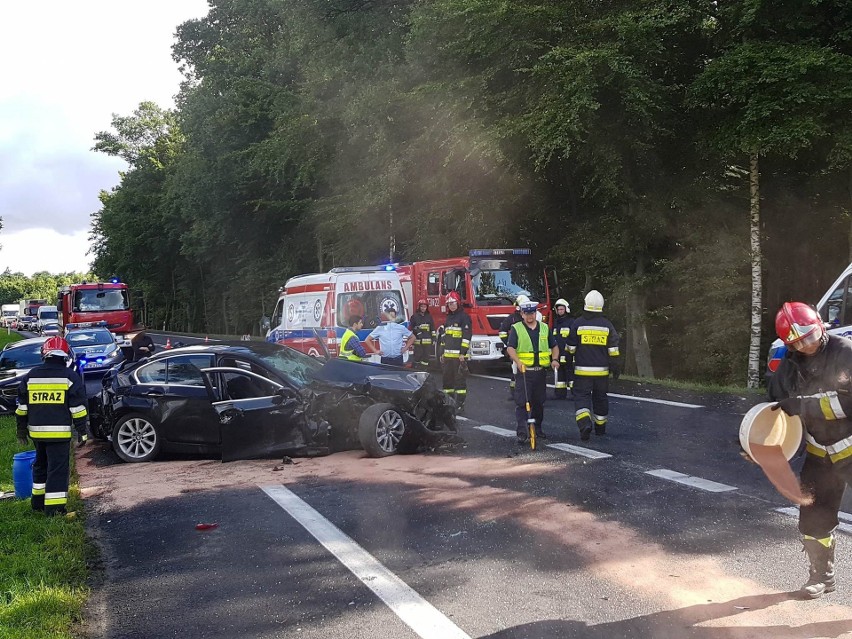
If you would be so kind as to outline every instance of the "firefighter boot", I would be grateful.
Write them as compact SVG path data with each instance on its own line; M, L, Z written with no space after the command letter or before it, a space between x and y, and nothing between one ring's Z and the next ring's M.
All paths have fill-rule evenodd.
M834 592L836 587L835 576L835 553L836 541L833 534L823 539L818 539L808 536L803 537L804 550L808 556L810 564L808 581L801 587L800 592L805 599L816 599L827 593Z

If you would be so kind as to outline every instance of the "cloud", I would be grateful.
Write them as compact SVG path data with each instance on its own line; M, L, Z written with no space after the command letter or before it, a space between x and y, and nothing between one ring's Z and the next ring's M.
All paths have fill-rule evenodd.
M13 272L21 272L27 275L42 271L53 273L74 272L88 272L90 265L91 257L86 255L90 245L88 238L89 230L83 230L68 234L62 234L51 228L32 228L12 233L2 233L0 252L0 273L7 268Z
M150 0L144 4L101 0L72 3L58 0L30 0L18 3L5 2L0 9L0 59L6 60L0 89L0 213L4 220L0 261L7 263L13 250L10 239L29 229L74 240L78 246L88 234L91 213L99 209L98 193L116 186L124 162L91 151L96 132L109 129L113 113L128 115L145 99L171 108L181 78L170 52L178 24L207 14L206 0ZM9 264L13 270L25 270L23 261L20 266Z

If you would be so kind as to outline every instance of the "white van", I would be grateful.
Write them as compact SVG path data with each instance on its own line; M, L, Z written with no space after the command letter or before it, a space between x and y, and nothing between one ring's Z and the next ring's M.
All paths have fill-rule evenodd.
M42 333L42 329L45 324L58 324L59 320L59 314L57 306L51 305L43 305L38 308L37 312L36 333Z
M830 288L823 295L816 306L816 308L823 320L828 326L828 333L852 339L852 264L849 264ZM786 347L780 339L776 339L771 345L767 360L766 379L767 383L779 366L787 351Z
M337 357L339 340L348 326L349 316L358 315L364 319L364 329L357 334L363 342L371 331L383 321L382 312L390 308L396 308L397 322L407 324L408 316L399 277L392 265L369 267L337 267L327 273L296 276L288 280L280 292L278 301L267 331L266 341L284 344L314 357L323 357L326 350L331 357Z

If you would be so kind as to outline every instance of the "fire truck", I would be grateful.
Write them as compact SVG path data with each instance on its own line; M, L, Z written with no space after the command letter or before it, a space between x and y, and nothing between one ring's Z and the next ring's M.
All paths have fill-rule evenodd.
M435 356L440 355L444 321L447 315L446 295L453 290L461 297L463 310L471 317L472 333L469 355L472 361L493 361L503 359L503 345L498 335L500 325L506 317L514 312L514 302L518 295L525 294L537 301L544 322L548 324L550 315L550 290L545 271L533 264L530 249L476 249L469 251L469 256L400 264L397 268L410 316L416 311L417 300L423 299L427 301L438 334Z
M24 299L19 302L19 314L23 316L36 316L39 307L48 304L48 300L44 299Z
M133 331L133 313L130 307L128 285L114 279L108 282L89 283L85 282L61 287L58 292L57 306L61 325L75 324L79 326L93 325L97 322L106 322L106 327L113 333L125 333Z

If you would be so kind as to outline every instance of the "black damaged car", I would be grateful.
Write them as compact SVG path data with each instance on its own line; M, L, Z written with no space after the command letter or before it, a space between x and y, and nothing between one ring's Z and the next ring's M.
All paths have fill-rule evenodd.
M319 456L346 449L362 448L372 457L414 452L424 445L459 442L454 410L430 374L384 365L334 359L323 362L281 345L262 342L238 342L193 346L164 351L137 362L126 362L105 375L99 410L91 418L93 435L110 440L119 458L129 462L151 461L164 451L221 455L223 461L282 456Z

